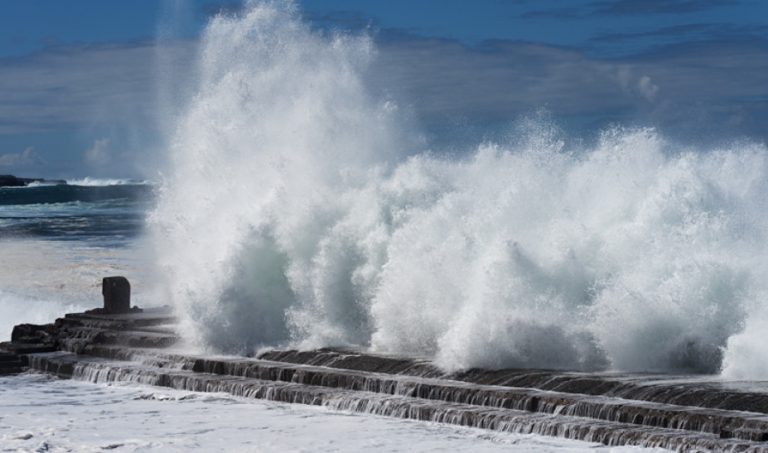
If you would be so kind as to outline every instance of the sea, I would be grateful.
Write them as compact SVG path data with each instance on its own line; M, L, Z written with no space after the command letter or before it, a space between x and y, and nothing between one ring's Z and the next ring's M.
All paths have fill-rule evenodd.
M618 125L572 137L545 114L515 119L496 138L446 146L430 140L396 90L376 89L376 46L371 36L317 31L291 2L251 1L237 11L214 15L197 41L183 81L161 80L157 85L177 87L165 100L164 132L157 147L162 166L145 181L86 178L59 184L0 189L0 337L7 339L14 323L46 323L65 313L100 306L102 277L123 274L131 281L134 305L171 305L180 319L179 331L191 351L252 355L265 348L340 347L429 359L444 370L518 368L692 374L748 382L768 380L768 345L764 328L768 315L768 146L750 139L685 143L655 128ZM440 451L449 450L576 451L606 448L591 444L484 432L226 397L125 386L103 386L25 375L0 380L0 447L28 451L77 451L118 448L126 451L208 449L264 451Z
M494 433L481 430L334 411L328 409L237 398L226 394L204 394L134 385L106 385L60 379L33 373L0 377L0 451L38 452L139 451L252 451L257 452L298 451L413 451L436 452L464 450L482 452L505 451L535 452L546 451L569 452L615 450L596 444L528 435ZM97 307L101 304L101 277L126 274L133 284L136 305L160 305L162 301L148 301L142 290L143 282L150 281L143 265L142 243L146 218L155 203L156 186L142 181L85 179L69 181L67 185L42 185L20 188L0 188L0 339L9 340L12 326L18 323L48 323L66 313Z
M137 238L141 235L147 210L152 204L154 186L141 181L84 179L71 180L65 185L32 184L28 187L0 187L0 314L0 338L8 341L13 325L23 322L48 323L68 311L93 308L101 305L100 282L104 276L127 274L141 283L142 268L137 263Z

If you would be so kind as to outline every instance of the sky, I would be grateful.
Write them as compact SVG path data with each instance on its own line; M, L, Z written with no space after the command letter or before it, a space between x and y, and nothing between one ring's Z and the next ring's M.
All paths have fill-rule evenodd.
M544 111L569 134L588 139L613 124L656 127L672 139L694 144L714 144L736 140L768 141L768 2L759 0L297 0L305 21L320 31L371 35L378 50L368 82L372 90L393 93L399 102L409 109L434 147L460 146L496 136L522 117ZM153 178L158 171L155 156L163 153L160 137L169 126L171 114L159 106L177 89L170 74L188 73L194 64L196 43L207 22L214 14L235 12L243 6L237 1L198 0L107 2L100 0L10 0L0 3L0 174L56 178L95 177Z

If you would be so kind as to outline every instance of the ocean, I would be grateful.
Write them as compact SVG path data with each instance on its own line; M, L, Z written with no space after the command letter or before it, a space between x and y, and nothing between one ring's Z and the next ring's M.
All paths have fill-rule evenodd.
M543 114L511 121L508 132L457 150L437 147L422 134L407 107L369 87L376 49L371 37L320 32L310 27L292 4L251 1L238 13L213 16L200 38L188 83L180 84L163 139L161 182L83 179L66 184L0 189L0 336L7 338L14 323L48 323L63 313L100 306L102 277L122 274L130 280L136 306L171 305L180 321L179 330L189 351L251 356L270 348L315 349L329 347L427 359L444 371L513 368L601 372L653 373L752 384L763 394L768 372L768 344L763 330L768 316L768 146L748 139L688 145L651 127L610 126L588 138L570 136ZM237 429L229 448L314 450L319 435L329 450L403 450L413 442L434 441L423 449L498 449L541 450L596 449L596 445L501 435L319 410L173 392L161 395L147 388L109 388L26 376L3 379L0 418L3 440L18 448L104 448L114 444L137 450L191 446L214 449L221 429ZM90 404L105 404L105 412L127 410L126 423L136 429L145 417L183 420L154 424L128 434L111 427L104 442L69 424L65 439L55 417L44 419L47 429L37 428L28 401L48 392L66 398L42 402L67 420L90 416ZM186 407L209 414L203 422L186 413ZM262 445L251 445L257 424ZM269 424L270 414L280 414L280 423ZM350 434L363 428L366 438Z
M0 338L9 339L13 325L24 322L47 323L68 311L98 307L101 303L100 284L102 277L114 274L128 274L140 284L143 273L137 255L138 239L143 231L146 212L153 202L153 185L131 181L85 179L72 181L66 185L41 185L17 188L0 188L0 314Z
M598 445L536 436L494 433L437 424L358 415L303 406L250 400L223 395L163 390L137 385L111 386L60 380L42 375L29 374L0 378L0 446L18 451L101 451L108 448L123 451L217 451L234 449L241 451L391 451L441 451L461 449L476 451L593 451ZM137 305L158 305L157 301L142 301L142 282L148 280L139 257L146 216L154 203L154 185L127 181L89 179L69 181L68 185L0 189L0 337L6 342L14 325L22 323L48 323L68 312L80 311L101 306L101 278L108 275L128 275L138 295Z
M102 451L107 448L122 451L216 451L229 450L266 452L293 451L440 451L464 449L473 451L572 452L608 449L597 444L556 439L539 436L495 433L446 425L353 414L328 409L245 399L223 394L205 394L127 384L111 386L64 380L32 373L0 378L0 447L17 451ZM137 305L160 305L144 297L141 285L149 279L141 258L146 216L154 205L155 187L145 182L88 180L71 182L67 185L0 189L0 336L7 341L13 325L21 323L48 323L68 312L76 312L101 306L101 278L108 275L127 275L135 287Z
M144 218L153 196L153 188L150 184L127 180L102 180L85 178L81 180L73 180L64 185L33 185L29 187L0 188L0 237L4 238L58 241L75 241L95 247L110 248L130 246L132 242L142 231Z

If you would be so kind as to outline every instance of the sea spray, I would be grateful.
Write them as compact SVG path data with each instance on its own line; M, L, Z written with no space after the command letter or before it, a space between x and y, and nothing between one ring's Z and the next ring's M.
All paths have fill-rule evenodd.
M251 352L256 347L288 344L304 348L346 345L386 352L433 357L445 369L512 366L587 369L717 371L725 359L726 371L749 377L766 374L766 348L752 343L766 310L766 199L768 176L765 145L742 143L711 150L689 149L669 142L652 129L609 129L588 149L573 146L547 122L532 122L507 143L485 143L457 157L419 151L394 103L372 97L364 82L374 50L367 37L331 36L310 30L290 3L250 2L239 15L213 17L201 41L197 91L171 134L169 168L149 224L164 285L184 322L186 335L200 346L228 352Z
M80 312L102 306L101 281L104 276L119 274L126 275L135 286L133 297L134 304L144 307L157 300L146 292L148 279L142 269L144 261L139 252L127 242L118 242L110 238L103 242L95 240L100 235L91 236L88 215L100 208L88 204L79 211L68 211L57 205L41 207L37 213L38 205L25 206L0 206L0 211L10 219L23 218L32 225L27 231L41 231L45 234L37 237L32 234L3 236L12 228L4 228L0 223L0 342L9 340L14 326L23 323L43 324L50 323L68 313ZM59 227L48 228L37 224L48 220L64 223ZM70 215L79 217L78 222L67 223ZM57 231L65 231L67 236L57 235ZM126 216L118 219L125 224ZM93 230L103 231L104 227Z
M299 21L292 4L253 3L239 16L218 16L211 21L201 42L199 89L170 141L171 165L155 211L150 217L155 233L159 263L169 282L169 296L187 318L187 324L202 342L228 350L290 340L287 311L301 300L308 304L320 301L311 276L320 243L355 198L339 194L363 187L388 165L388 159L401 149L393 122L396 111L390 102L377 103L366 94L360 75L370 58L371 44L367 38L317 36ZM330 307L345 303L351 311L358 310L356 300L326 300ZM337 341L343 341L349 329L339 328Z

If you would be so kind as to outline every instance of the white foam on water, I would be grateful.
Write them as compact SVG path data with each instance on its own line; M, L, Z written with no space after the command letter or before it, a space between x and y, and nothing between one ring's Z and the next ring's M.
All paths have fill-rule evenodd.
M14 326L22 323L41 324L48 324L65 313L83 311L83 307L77 304L65 303L55 300L47 299L29 298L0 290L0 331L0 341L9 341Z
M21 375L13 377L0 377L0 445L14 451L74 451L83 452L111 450L126 451L216 451L227 450L269 452L302 451L374 452L395 451L551 452L636 451L641 449L626 447L605 447L598 444L528 435L496 433L447 425L330 411L324 408L248 400L221 394L206 394L136 386L106 386L68 380L59 380L37 375Z
M151 294L147 282L152 280L144 273L142 256L136 248L112 248L92 247L78 242L38 240L27 238L0 239L0 341L9 340L14 325L25 323L47 324L67 313L78 312L102 306L101 283L103 277L114 275L126 275L133 284L132 301L137 306L160 305Z
M290 345L304 348L351 345L378 351L432 357L447 370L475 367L532 367L717 372L724 362L726 374L753 378L768 377L768 350L758 331L766 318L768 202L767 146L746 141L706 150L674 144L652 129L610 128L591 146L576 145L546 121L527 121L504 142L481 144L455 158L419 149L395 103L374 97L366 90L366 75L376 51L367 37L327 35L309 29L291 4L251 1L241 14L213 17L200 44L197 88L169 138L170 163L149 223L163 287L183 318L186 336L207 349L246 353L261 346Z
M72 179L66 181L68 185L83 186L89 187L102 186L125 185L144 185L149 183L146 181L140 181L129 179L100 178L99 178L85 177L86 178Z

